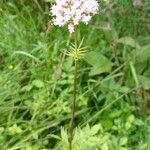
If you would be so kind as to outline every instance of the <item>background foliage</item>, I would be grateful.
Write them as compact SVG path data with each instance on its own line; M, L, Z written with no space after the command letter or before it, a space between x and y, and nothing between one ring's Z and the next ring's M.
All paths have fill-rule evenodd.
M79 39L84 38L84 46L88 47L85 56L80 63L80 68L78 76L78 106L76 123L78 127L75 132L74 147L75 150L150 150L150 119L149 115L150 97L150 8L150 4L149 0L142 0L142 7L135 7L131 0L123 0L110 1L100 1L100 12L91 22L89 26L81 25L79 32ZM49 11L52 1L24 0L1 0L0 3L0 110L1 114L0 119L0 150L68 150L68 131L70 119L72 95L73 71L73 61L64 54L69 48L69 43L73 40L65 28L61 29L51 25Z

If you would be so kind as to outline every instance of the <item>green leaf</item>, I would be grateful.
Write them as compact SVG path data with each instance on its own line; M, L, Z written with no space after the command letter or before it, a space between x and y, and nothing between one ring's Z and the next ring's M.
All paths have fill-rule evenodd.
M103 33L104 31L105 38L108 42L113 41L117 39L118 39L118 33L116 29L115 30L114 26L112 27L108 22L104 22L103 24L102 22L103 26L107 27L104 29L103 27Z
M100 129L102 127L98 124L96 125L94 125L91 129L91 135L95 135Z
M145 76L141 76L139 75L138 77L140 81L140 82L143 86L145 90L150 90L150 78Z
M17 54L21 55L26 56L34 60L39 63L40 62L38 58L37 58L31 54L24 51L15 51L12 56L16 55Z
M134 123L136 124L134 125L141 126L145 125L146 124L142 121L144 120L138 119L136 119Z
M109 116L111 118L115 118L119 117L122 113L122 110L115 110L111 112Z
M32 86L33 85L38 88L40 88L44 87L44 82L40 80L35 80L32 82Z
M93 66L89 74L90 75L92 76L107 72L110 72L112 68L112 62L106 57L99 52L95 51L90 51L92 52L87 53L84 58L87 63Z
M128 141L127 137L122 137L119 142L119 145L122 146L126 145Z
M140 46L136 40L135 40L131 37L123 37L119 39L116 41L116 42L124 45L133 47L134 48L140 49Z
M64 150L67 150L69 146L69 144L67 132L64 128L61 128L61 135L63 147Z
M137 72L135 67L132 61L130 61L130 64L129 62L131 70L133 78L137 87L139 86L139 81L137 76Z
M135 117L132 113L127 119L128 122L133 123L135 121Z
M72 68L73 63L73 59L70 57L68 58L67 58L63 64L63 66L62 66L64 71L68 72L72 71L73 67Z
M90 138L89 136L87 143L89 145L91 145L96 146L94 145L99 144L100 139L99 138L95 136L91 136Z
M128 149L124 147L120 147L120 149L118 150L128 150Z
M103 121L102 124L105 131L106 131L110 130L113 126L113 122L109 119L107 119Z
M109 150L108 144L106 143L104 143L101 148L103 150Z
M4 127L0 127L0 134L4 132L5 130L5 128Z
M28 92L32 90L33 86L34 85L29 84L31 85L27 85L23 87L22 86L21 92Z
M139 62L147 61L148 58L150 58L150 45L148 45L141 47L141 48L136 50L136 58L138 61Z
M126 122L125 125L126 130L129 130L131 128L132 124L130 122Z
M55 139L60 140L62 139L58 136L53 134L50 134L49 136Z

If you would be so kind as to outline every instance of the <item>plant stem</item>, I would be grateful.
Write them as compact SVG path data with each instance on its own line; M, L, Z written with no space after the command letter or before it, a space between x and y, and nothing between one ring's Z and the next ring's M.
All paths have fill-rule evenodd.
M76 106L76 102L77 92L76 94L77 88L77 76L78 64L78 60L75 60L75 63L74 76L73 91L73 97L72 112L71 122L70 137L70 150L72 150L72 142L74 135L75 120L75 116Z
M77 78L78 64L78 59L73 60L75 61L74 72L74 76L73 91L73 96L72 111L71 121L70 136L70 142L69 140L70 144L69 142L70 146L69 144L69 150L72 150L72 143L74 136L75 121L75 117L76 105L77 91ZM75 32L74 39L75 47L77 50L77 44L78 46L77 39L77 28L75 28Z

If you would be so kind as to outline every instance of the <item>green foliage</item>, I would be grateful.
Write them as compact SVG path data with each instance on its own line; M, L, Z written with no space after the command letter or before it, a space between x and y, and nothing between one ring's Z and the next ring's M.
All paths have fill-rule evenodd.
M75 129L73 144L73 150L77 150L75 149L82 150L89 150L96 149L96 148L100 141L99 140L98 136L96 136L96 135L100 129L102 127L99 125L94 125L91 129L88 124L87 126L82 129L82 130L78 128ZM60 140L61 140L60 146L60 150L62 149L63 150L68 150L69 148L69 143L68 138L67 131L62 128L61 131L61 136Z
M101 7L100 12L88 26L81 25L79 31L79 40L84 36L83 47L87 47L84 57L80 62L78 77L78 94L76 124L78 126L75 131L75 136L73 144L75 150L150 150L150 119L149 115L150 79L150 28L149 24L150 4L148 0L143 0L142 8L135 8L130 0L123 0L111 1L100 1ZM73 40L69 35L65 28L61 29L55 27L48 23L51 18L49 14L49 7L52 1L51 0L43 1L34 0L30 1L26 0L3 0L0 3L0 110L1 114L0 121L0 150L68 150L68 141L69 135L68 131L71 111L73 74L74 68L72 59L65 55L69 48L69 44Z
M108 59L98 51L96 52L97 51L92 51L90 52L89 52L86 54L84 59L86 60L88 64L92 65L93 67L90 72L89 75L99 75L97 74L106 73L104 72L108 73L111 72L112 64L109 60L110 59Z

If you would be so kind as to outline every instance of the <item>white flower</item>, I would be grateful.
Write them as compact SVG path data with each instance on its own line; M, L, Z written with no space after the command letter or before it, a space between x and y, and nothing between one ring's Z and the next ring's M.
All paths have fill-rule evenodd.
M69 23L68 28L70 33L73 33L74 31L74 25L70 24Z
M85 23L86 25L91 20L92 16L96 14L98 11L98 2L95 0L56 0L56 4L52 6L51 11L51 12L54 17L54 21L53 19L54 25L62 26L67 25L68 25L69 32L72 33L74 32L74 27L80 23L81 22Z

